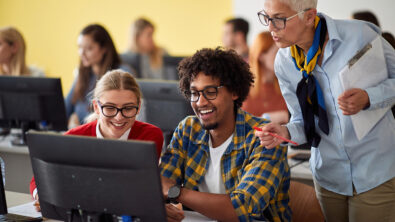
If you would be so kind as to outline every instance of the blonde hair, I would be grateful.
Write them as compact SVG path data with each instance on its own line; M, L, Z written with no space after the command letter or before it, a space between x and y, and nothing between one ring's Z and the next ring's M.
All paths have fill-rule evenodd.
M13 27L4 27L0 29L0 38L6 42L8 44L12 46L16 46L18 50L17 51L12 57L11 59L10 66L10 75L15 76L29 75L31 74L29 70L26 65L25 58L26 51L26 47L24 39L20 32L15 28ZM0 64L0 74L5 74L5 72L2 66Z
M127 90L131 91L136 95L137 99L138 107L141 103L141 93L140 88L135 79L130 73L118 69L109 71L96 83L96 87L93 91L93 100L97 100L104 94L108 91L113 90ZM90 122L96 120L98 117L96 113L94 112L85 119L85 122Z
M264 78L265 73L262 72L263 67L259 59L262 53L266 52L268 50L273 46L275 45L275 44L272 37L270 33L270 32L265 31L267 32L261 32L256 38L250 48L249 55L249 63L251 68L251 72L252 72L255 78L255 83L253 87L250 92L251 96L255 97L261 93L261 89L260 84L262 80L264 80L265 76ZM280 92L278 81L276 77L274 77L274 79L273 84L277 92Z
M140 47L137 42L139 37L145 28L151 27L154 31L155 28L153 24L147 19L143 18L139 18L132 24L131 29L131 35L132 37L130 43L130 50L134 52L139 52L141 51ZM152 51L148 53L150 60L150 64L153 68L157 68L161 67L163 63L163 59L162 58L164 53L163 50L154 43L154 47Z

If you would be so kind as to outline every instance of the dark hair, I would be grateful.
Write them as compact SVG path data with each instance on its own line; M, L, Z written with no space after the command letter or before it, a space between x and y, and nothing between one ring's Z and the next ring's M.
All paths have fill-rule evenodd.
M106 49L102 59L100 67L99 73L96 73L99 79L109 70L119 68L121 61L110 35L104 27L98 24L92 24L87 26L81 31L80 35L87 35L91 36L94 42L98 43L101 48ZM84 100L88 89L90 74L92 71L92 67L84 67L81 60L79 66L79 71L75 88L73 94L72 103L75 104L79 100Z
M191 57L186 58L181 61L178 67L180 82L180 88L183 93L186 91L190 90L190 84L199 73L202 72L207 75L220 80L220 84L226 87L231 92L236 94L238 98L235 102L235 108L241 107L243 101L245 100L249 93L250 87L254 82L253 75L250 71L249 65L233 50L225 50L218 46L216 49L212 49L206 48L199 50Z
M231 24L233 27L233 32L241 32L245 35L244 36L246 40L248 34L249 28L249 23L245 20L242 18L234 18L226 21L226 24Z
M395 49L395 38L391 33L387 32L383 32L382 34L383 38L389 42L391 46Z
M379 27L380 27L377 17L372 12L368 11L356 11L358 12L354 12L352 16L354 19L361 20L373 23L374 24Z

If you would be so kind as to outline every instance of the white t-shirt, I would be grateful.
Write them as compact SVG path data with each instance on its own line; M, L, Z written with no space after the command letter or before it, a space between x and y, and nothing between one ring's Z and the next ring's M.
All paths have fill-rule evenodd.
M209 139L209 147L210 151L209 166L207 171L202 182L198 187L200 192L204 192L220 194L226 194L226 190L224 185L224 181L222 180L221 165L221 158L223 154L229 145L232 141L233 137L233 133L224 143L219 146L215 148L212 147L211 136Z

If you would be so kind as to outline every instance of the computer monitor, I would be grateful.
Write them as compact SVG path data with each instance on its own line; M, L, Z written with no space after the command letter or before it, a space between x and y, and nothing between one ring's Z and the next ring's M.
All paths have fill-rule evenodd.
M163 60L164 78L167 80L179 80L177 68L181 60L185 58L186 57L178 56L165 56L164 55Z
M138 83L142 92L143 101L140 113L138 116L139 120L158 126L164 132L165 140L164 146L167 146L175 129L183 118L189 115L194 115L193 109L192 109L190 104L181 93L179 89L179 81L163 80L159 80L137 79L137 83Z
M137 141L124 141L109 139L101 139L89 137L63 135L40 132L27 132L27 142L36 183L43 217L67 221L79 221L81 212L84 219L112 217L111 215L129 215L139 218L141 222L150 221L166 221L166 216L157 160L156 147L155 142Z
M24 138L24 133L30 129L53 130L60 131L67 130L67 121L63 96L62 93L61 82L59 78L24 77L0 76L0 127L11 128L22 128L22 138ZM24 140L13 142L14 145L22 145Z

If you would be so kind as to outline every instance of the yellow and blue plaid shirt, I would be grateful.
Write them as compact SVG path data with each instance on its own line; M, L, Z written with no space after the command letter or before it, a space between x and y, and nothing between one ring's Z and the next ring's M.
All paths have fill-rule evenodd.
M226 192L230 195L233 206L240 221L262 220L279 221L291 221L291 210L289 207L289 200L290 172L286 157L287 147L279 147L271 149L267 149L261 145L259 139L255 137L253 127L267 123L267 121L253 116L238 108L235 129L233 140L224 153L221 159L221 163L222 179L225 183ZM162 176L175 180L179 185L183 184L185 188L198 191L198 185L204 180L204 176L209 166L209 132L203 128L198 118L193 115L184 119L179 125L175 131L170 144L161 157L160 172Z

